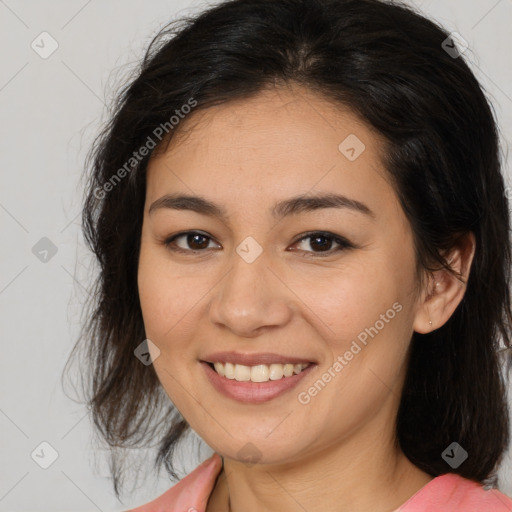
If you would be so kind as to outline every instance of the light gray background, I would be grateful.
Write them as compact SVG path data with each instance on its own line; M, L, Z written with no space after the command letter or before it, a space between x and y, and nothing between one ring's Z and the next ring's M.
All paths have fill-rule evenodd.
M104 107L129 69L125 65L137 62L156 30L176 15L198 11L208 4L189 0L122 1L78 0L28 1L0 0L0 112L0 186L1 258L0 287L1 318L0 399L0 511L119 511L149 501L171 486L164 473L159 480L150 476L123 506L114 497L103 452L92 447L92 429L85 409L64 395L61 384L62 368L76 339L90 261L80 231L81 175L84 157L105 115ZM506 171L510 178L508 154L512 131L512 36L512 0L414 0L415 4L450 30L458 32L470 43L466 55L494 103L502 133ZM42 469L30 456L43 440L51 444L59 456L48 469ZM59 43L56 51L44 60L30 45L45 30ZM31 250L44 236L50 239L58 251L44 263ZM512 495L512 458L510 452L500 474L500 489ZM196 450L183 451L182 471L188 472L200 462ZM39 447L40 461L48 457L51 450ZM203 444L201 456L206 457L212 451ZM133 460L147 459L137 451ZM98 457L98 467L94 466L94 451Z

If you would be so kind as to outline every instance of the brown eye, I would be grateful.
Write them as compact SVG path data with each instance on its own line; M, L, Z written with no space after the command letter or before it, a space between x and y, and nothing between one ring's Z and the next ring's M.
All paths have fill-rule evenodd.
M313 253L313 255L321 255L318 253L326 253L326 255L330 255L335 252L355 247L350 242L334 234L325 232L312 232L296 241L294 245L300 243L304 244L302 248L298 250L308 253ZM314 250L311 251L307 250L308 247ZM310 242L304 242L308 240ZM335 246L333 250L331 249Z
M343 238L328 232L311 232L296 241L293 245L304 244L302 248L294 249L306 253L305 256L329 256L336 252L354 247L355 246ZM195 231L189 231L174 235L165 240L164 244L169 250L182 253L194 253L205 252L209 248L209 244L213 239L205 234ZM175 242L182 239L181 246Z
M178 252L203 252L203 250L208 248L211 237L210 237L199 232L189 231L190 232L181 233L173 236L165 240L164 245L171 250ZM183 246L176 245L176 240L184 239Z

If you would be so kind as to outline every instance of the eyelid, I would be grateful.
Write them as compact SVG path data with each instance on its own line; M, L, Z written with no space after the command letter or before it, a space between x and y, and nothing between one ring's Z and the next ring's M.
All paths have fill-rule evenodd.
M313 238L314 235L321 236L331 239L334 243L338 244L338 247L334 249L330 249L324 252L319 252L299 250L295 250L293 251L306 253L306 256L317 257L325 257L344 250L355 248L356 246L344 237L328 231L318 230L312 230L299 235L291 245L293 246L302 241L309 238ZM199 230L188 230L166 237L162 242L165 247L174 252L183 253L192 255L200 253L206 253L207 249L198 250L188 249L183 249L179 247L171 247L171 244L178 238L192 234L198 234L216 243L214 238L208 234Z
M336 253L340 252L344 250L351 249L355 248L355 245L345 238L332 232L320 230L313 230L301 234L291 245L295 245L300 242L306 239L315 237L313 235L321 236L332 239L334 243L338 244L338 247L324 252L304 251L308 257L324 257L331 256Z
M192 254L197 253L206 252L206 249L200 250L187 249L183 249L179 247L175 247L171 248L170 245L178 238L192 234L198 234L212 241L215 241L213 237L206 233L199 230L187 230L167 237L162 241L163 245L173 251Z

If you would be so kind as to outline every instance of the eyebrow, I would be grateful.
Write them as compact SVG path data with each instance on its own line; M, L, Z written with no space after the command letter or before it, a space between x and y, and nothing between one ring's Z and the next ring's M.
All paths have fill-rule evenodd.
M306 197L307 196L298 196L277 202L272 208L270 212L275 219L279 219L286 216L295 215L322 209L333 208L345 208L365 214L375 219L375 214L368 206L363 203L340 194L325 194L325 195ZM201 214L226 220L229 216L224 207L199 196L186 195L180 194L166 194L152 203L149 209L149 215L160 209L188 210Z

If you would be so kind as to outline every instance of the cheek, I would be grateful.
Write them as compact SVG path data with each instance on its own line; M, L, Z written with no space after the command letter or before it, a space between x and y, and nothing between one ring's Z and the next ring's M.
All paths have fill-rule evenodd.
M193 403L190 403L190 397L184 390L189 389L191 385L189 381L191 360L189 352L183 349L190 343L190 333L194 332L191 327L193 323L194 305L204 293L190 285L189 279L178 276L171 266L166 262L154 251L141 249L139 261L138 276L139 297L144 323L146 337L152 341L159 349L158 357L153 359L153 367L162 386L171 401L183 415L189 416L193 409Z
M162 257L149 250L141 250L138 272L138 281L139 297L147 335L151 340L151 336L162 343L171 336L179 340L181 336L176 336L176 332L181 332L186 325L188 317L192 317L202 297L203 299L208 288L206 276L196 273L192 276L186 276Z
M332 381L328 386L331 390L316 402L327 407L331 400L344 404L353 412L358 410L358 400L368 401L368 405L378 403L394 384L401 373L412 332L412 322L407 300L408 281L406 272L400 272L387 265L382 258L372 262L369 257L365 263L354 263L337 272L332 272L329 280L317 280L315 286L302 285L294 289L300 297L307 297L305 312L311 310L309 322L315 325L330 356L325 362L320 378L323 382Z
M400 301L405 283L399 273L386 271L381 257L365 258L364 261L352 262L337 269L333 268L324 273L306 279L302 277L293 279L293 288L296 295L306 307L302 309L310 316L310 321L320 326L326 337L334 343L338 340L342 347L348 337L354 337L377 322L381 323L389 318L393 319L396 315L398 307L393 308L393 304ZM381 314L385 317L382 321Z
M405 370L406 357L409 340L408 323L408 314L405 306L399 301L393 301L350 303L334 327L337 328L336 335L326 339L331 356L308 383L299 390L298 401L305 406L304 411L314 411L318 421L335 437L341 431L347 432L369 419L379 411L384 404L398 400Z

